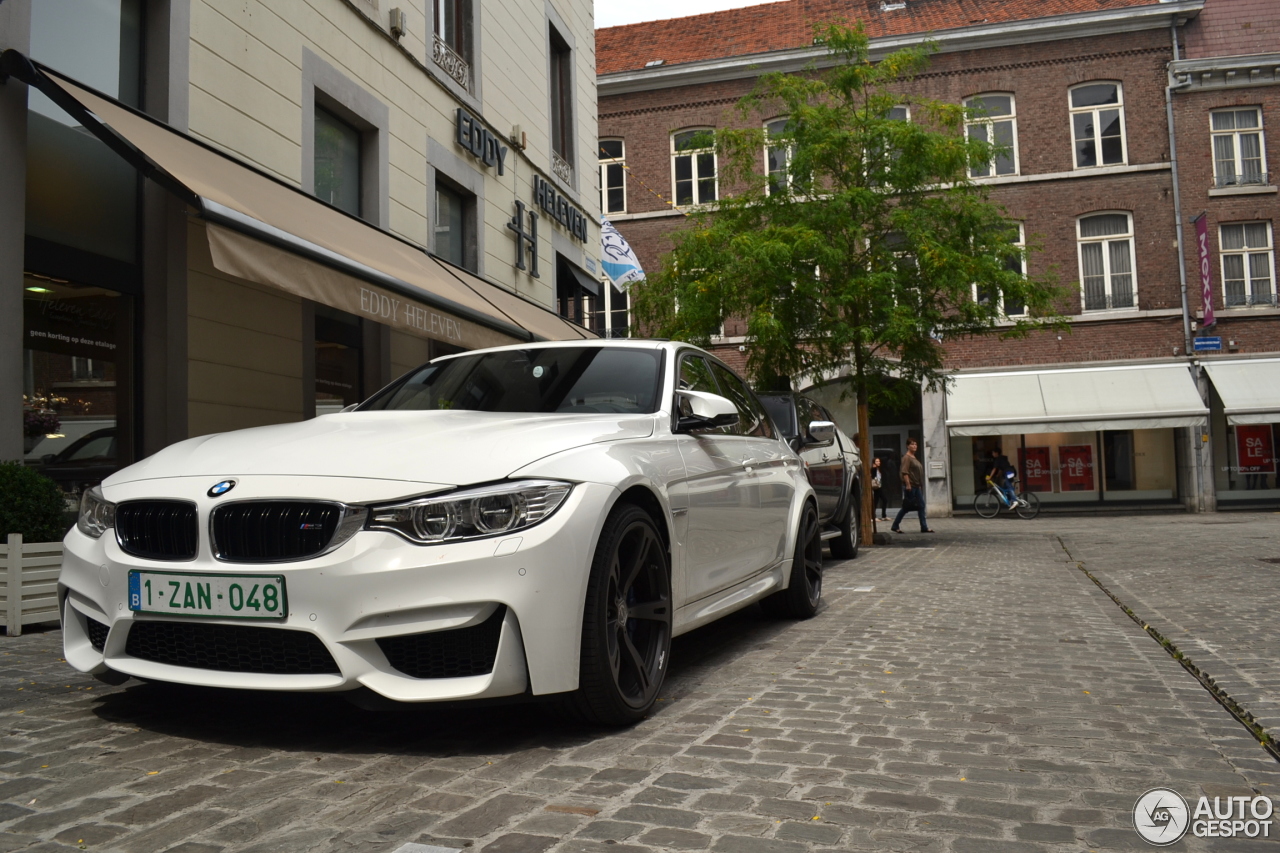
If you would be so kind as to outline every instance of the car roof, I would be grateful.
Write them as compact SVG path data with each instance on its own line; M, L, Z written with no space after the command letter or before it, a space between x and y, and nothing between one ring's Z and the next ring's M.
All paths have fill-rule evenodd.
M611 339L532 342L472 350L438 357L433 362L494 352L515 351L525 351L531 349L579 348L589 347L619 349L670 350L687 347L697 348L692 345L674 341L630 338L631 339Z

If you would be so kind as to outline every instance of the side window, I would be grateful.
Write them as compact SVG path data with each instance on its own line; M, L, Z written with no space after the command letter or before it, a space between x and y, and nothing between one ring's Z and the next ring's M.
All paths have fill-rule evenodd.
M713 364L712 368L721 385L723 394L735 404L739 411L740 420L737 433L741 435L770 438L774 437L771 423L763 408L742 381L730 371L718 364Z
M716 394L723 394L717 384L706 361L698 355L689 354L681 358L678 379L678 390L698 391ZM737 430L731 426L705 430L695 430L694 434L737 434ZM683 416L691 414L686 403L682 399L676 416Z

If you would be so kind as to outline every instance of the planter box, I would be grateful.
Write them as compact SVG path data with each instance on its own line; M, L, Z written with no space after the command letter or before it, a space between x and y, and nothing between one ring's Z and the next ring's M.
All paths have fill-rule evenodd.
M61 542L45 543L24 543L20 534L9 534L7 544L0 544L0 601L5 613L5 627L9 636L19 636L24 625L59 621L56 584L62 561L63 547Z

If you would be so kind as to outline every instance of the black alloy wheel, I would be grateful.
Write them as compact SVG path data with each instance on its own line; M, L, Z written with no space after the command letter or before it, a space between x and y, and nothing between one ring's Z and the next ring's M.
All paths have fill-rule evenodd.
M812 502L806 502L797 526L797 535L788 588L761 600L761 604L769 614L783 618L808 619L815 615L821 603L823 566L821 532L816 508Z
M668 550L652 518L645 510L629 503L617 506L606 521L593 562L584 611L579 690L569 697L570 710L582 720L603 725L628 725L643 719L657 700L669 662L673 620Z

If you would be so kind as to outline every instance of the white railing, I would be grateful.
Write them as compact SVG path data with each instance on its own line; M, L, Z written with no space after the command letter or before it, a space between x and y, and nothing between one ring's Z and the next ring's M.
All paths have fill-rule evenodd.
M21 534L9 534L7 544L0 544L0 564L5 570L0 579L1 601L5 614L5 625L8 636L20 636L24 625L58 621L57 580L63 557L62 542L44 543L23 543Z
M471 69L469 63L464 59L449 45L436 35L433 40L433 61L444 70L446 74L469 92L471 91Z
M567 183L571 183L573 178L573 166L557 152L552 151L552 171L558 178Z

